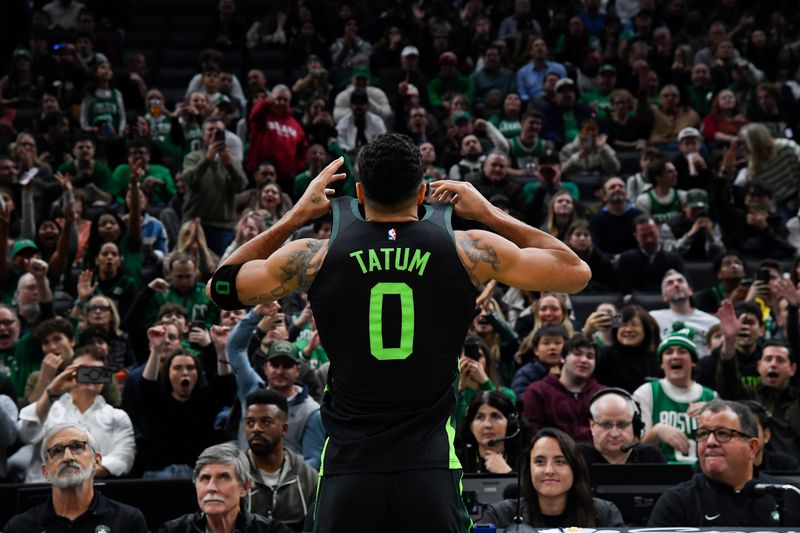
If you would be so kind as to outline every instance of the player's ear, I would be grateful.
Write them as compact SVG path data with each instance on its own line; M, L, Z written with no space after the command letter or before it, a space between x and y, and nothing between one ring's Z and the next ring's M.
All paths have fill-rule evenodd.
M420 184L416 201L417 205L421 205L424 201L426 197L428 188L428 184L424 182Z
M363 187L361 183L356 181L355 185L356 189L356 195L359 203L363 205L365 203L364 200L364 196Z

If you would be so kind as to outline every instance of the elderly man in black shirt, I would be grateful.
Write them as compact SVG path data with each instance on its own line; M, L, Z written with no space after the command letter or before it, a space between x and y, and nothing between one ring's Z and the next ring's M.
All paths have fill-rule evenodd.
M75 423L54 425L46 433L42 441L42 473L52 484L52 497L47 501L12 518L2 530L7 533L23 533L36 531L61 532L94 532L105 531L139 533L148 530L144 517L139 510L105 497L94 489L93 482L95 471L101 467L101 456L94 438L85 426Z

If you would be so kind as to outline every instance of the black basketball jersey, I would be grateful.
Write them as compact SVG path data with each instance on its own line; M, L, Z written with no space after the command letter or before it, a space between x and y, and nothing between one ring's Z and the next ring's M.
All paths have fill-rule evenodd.
M321 409L322 422L329 436L323 452L321 475L360 472L383 472L427 468L461 468L453 449L454 425L452 418L457 396L458 360L478 295L457 253L450 220L451 206L423 206L419 221L396 223L366 222L355 199L345 197L333 200L333 224L329 251L308 293L322 343L331 362Z

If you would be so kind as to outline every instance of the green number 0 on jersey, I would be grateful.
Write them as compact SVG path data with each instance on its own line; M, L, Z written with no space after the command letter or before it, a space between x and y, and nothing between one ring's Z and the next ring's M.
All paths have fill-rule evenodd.
M412 289L406 283L393 283L383 282L375 285L372 289L370 295L369 320L370 353L378 360L403 360L411 354L413 349L414 327L414 302ZM400 295L401 313L401 327L400 346L396 348L385 348L383 341L383 308L384 296L388 295Z

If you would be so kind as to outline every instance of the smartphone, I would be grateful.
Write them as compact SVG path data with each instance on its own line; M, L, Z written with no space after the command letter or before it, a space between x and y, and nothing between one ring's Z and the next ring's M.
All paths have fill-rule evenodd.
M103 366L102 367L94 366L78 366L76 374L76 380L78 383L91 384L110 384L113 377L113 372L111 368Z
M481 354L480 349L478 344L474 343L469 343L464 345L463 351L465 356L476 361L480 359Z
M764 267L758 269L756 279L763 282L768 283L771 281L772 277L770 269Z
M214 139L213 137L214 143L226 142L225 141L225 131L223 130L217 130L214 135Z
M740 279L739 284L741 286L748 286L752 285L753 281L753 278L746 277Z
M619 328L622 324L623 323L622 316L621 314L616 314L612 316L611 323L611 328Z
M196 320L191 322L190 326L190 330L194 328L207 329L206 327L206 323L204 321L200 320Z

